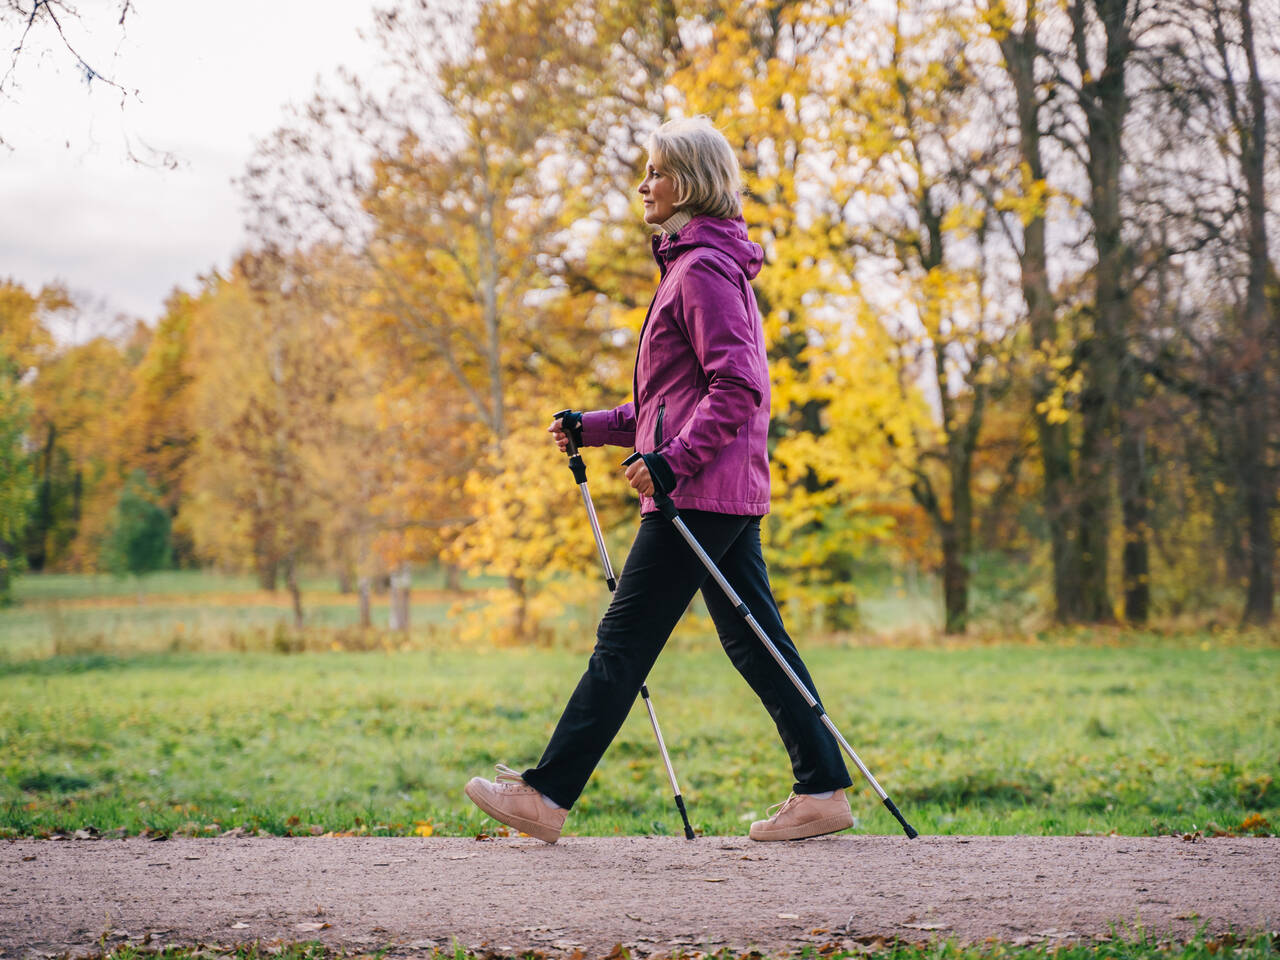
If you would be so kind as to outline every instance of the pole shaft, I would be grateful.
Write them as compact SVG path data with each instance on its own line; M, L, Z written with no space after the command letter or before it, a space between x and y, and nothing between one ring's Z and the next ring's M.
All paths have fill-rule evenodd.
M678 785L675 771L670 760L654 707L648 693L647 684L642 684L641 692L648 714L653 731L660 748L660 752L673 790L674 795L680 796L681 792Z
M743 603L714 562L697 541L682 519L678 515L672 518L677 529L734 606L807 702L810 707L815 709L824 725L857 767L882 802L888 800L887 794L848 742L835 726L812 693L782 656L779 650Z
M674 796L675 802L683 822L684 832L687 839L695 839L695 834L689 820L675 773L646 683L642 683L640 692L644 702ZM601 565L610 593L616 589L616 579L596 511L585 480L585 468L580 464L574 471L591 526ZM577 455L576 445L570 436L569 451L571 455Z
M611 584L610 589L616 580L596 512L587 487L587 482L582 482L579 487L589 518L602 567L605 574L606 581Z

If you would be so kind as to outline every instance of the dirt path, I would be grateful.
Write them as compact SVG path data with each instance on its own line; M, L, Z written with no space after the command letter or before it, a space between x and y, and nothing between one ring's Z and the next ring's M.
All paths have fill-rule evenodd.
M411 839L399 838L22 841L0 843L0 957L21 958L92 949L104 935L107 945L151 935L159 944L313 938L358 950L391 945L397 954L452 944L511 953L527 949L602 958L618 942L640 955L706 948L795 949L807 943L895 936L906 939L954 936L963 941L1093 938L1138 922L1157 933L1190 934L1198 924L1249 931L1280 926L1280 839L1241 839L974 837L899 838L846 835L793 844L758 845L741 838L568 838L551 847L530 839Z

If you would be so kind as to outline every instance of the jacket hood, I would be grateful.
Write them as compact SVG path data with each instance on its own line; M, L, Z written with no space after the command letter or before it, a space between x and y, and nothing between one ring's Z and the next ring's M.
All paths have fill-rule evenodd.
M748 239L745 221L740 217L728 219L697 215L675 235L659 234L652 238L653 255L663 271L682 254L696 247L711 247L730 257L743 270L748 280L756 278L763 264L763 247Z

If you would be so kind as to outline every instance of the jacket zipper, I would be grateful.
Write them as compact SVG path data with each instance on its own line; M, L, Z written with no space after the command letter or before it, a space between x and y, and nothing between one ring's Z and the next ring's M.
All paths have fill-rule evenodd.
M665 279L666 269L659 263L661 276L659 284L652 297L638 336L636 360L633 366L633 415L635 416L637 425L639 421L640 405L638 386L638 370L640 350L642 349L644 336L651 318L652 312L661 289L661 280Z
M655 449L661 445L663 440L663 436L662 431L665 412L665 399L660 404L657 415L654 435Z

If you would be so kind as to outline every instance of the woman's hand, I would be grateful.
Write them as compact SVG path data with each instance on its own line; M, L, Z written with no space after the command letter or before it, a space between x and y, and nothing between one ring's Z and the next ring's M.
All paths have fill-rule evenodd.
M632 488L642 495L653 496L654 492L654 485L648 467L643 458L638 458L626 468L625 475Z
M552 433L555 441L559 449L562 453L567 453L568 447L568 437L563 427L563 422L561 418L555 418L548 428L548 432Z

